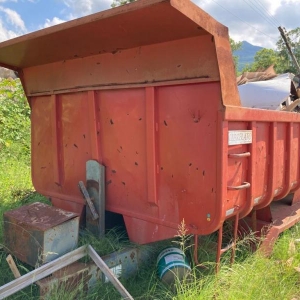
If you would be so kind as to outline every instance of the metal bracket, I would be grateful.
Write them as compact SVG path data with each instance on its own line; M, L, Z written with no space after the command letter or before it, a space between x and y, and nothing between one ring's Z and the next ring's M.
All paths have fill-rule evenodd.
M86 162L86 189L88 193L90 198L93 200L93 204L95 209L99 216L99 218L95 219L94 218L92 209L87 205L86 208L86 228L95 235L99 237L103 237L105 233L105 167L94 160L90 160Z
M83 182L81 181L79 181L79 187L83 195L90 210L91 211L93 220L95 220L99 218L99 215L98 215L94 205L91 198L90 197L87 190L86 189Z

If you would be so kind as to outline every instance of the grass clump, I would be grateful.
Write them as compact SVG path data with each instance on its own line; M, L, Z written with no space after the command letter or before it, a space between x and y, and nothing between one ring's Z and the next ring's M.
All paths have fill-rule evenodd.
M226 256L222 258L222 265L219 273L215 274L212 268L202 271L194 267L192 274L193 280L187 284L177 283L177 289L175 295L171 296L167 294L168 299L177 300L200 300L209 299L228 300L245 299L249 300L264 299L279 299L300 299L300 275L298 267L300 266L300 243L296 242L300 236L300 225L297 225L284 233L274 246L273 254L269 257L265 257L259 252L252 253L246 250L252 241L251 236L239 242L237 249L237 256L239 256L239 251L242 251L241 260L237 259L231 267ZM213 266L213 262L211 262L211 267Z

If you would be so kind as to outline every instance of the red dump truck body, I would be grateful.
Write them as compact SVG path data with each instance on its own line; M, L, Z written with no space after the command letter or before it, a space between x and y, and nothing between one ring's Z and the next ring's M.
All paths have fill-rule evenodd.
M55 206L71 211L83 213L85 205L77 185L80 180L85 180L85 165L87 160L95 160L106 166L106 210L123 215L130 240L139 243L146 243L173 237L176 233L180 223L184 220L190 234L205 235L218 230L225 220L239 214L240 219L255 209L260 209L300 188L299 146L300 114L244 108L240 105L227 29L188 0L141 0L134 3L106 11L29 34L0 44L0 65L19 71L32 112L32 180L37 191L50 198Z

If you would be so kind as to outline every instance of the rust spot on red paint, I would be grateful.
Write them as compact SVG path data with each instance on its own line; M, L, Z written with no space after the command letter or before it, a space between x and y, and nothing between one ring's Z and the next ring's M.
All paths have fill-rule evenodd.
M131 252L130 257L132 259L134 259L135 255L135 252Z

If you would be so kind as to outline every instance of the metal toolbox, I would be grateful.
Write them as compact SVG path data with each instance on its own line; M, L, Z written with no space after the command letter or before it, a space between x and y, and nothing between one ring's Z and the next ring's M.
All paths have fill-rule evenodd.
M50 206L40 202L36 202L4 213L4 243L8 251L22 261L34 267L51 261L77 247L79 227L79 217L76 213L70 212Z

